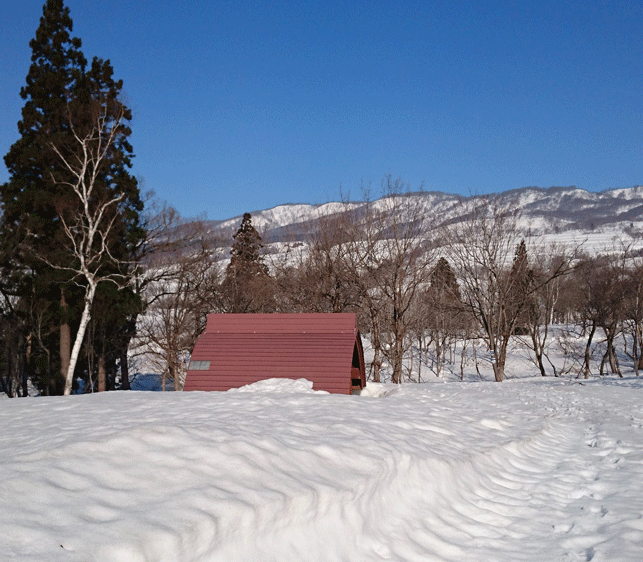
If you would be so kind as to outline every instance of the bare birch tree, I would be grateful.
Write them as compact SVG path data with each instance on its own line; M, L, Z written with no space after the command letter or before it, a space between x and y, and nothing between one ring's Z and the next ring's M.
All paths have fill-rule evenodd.
M51 146L69 177L52 173L52 178L57 184L70 188L70 199L60 199L57 205L58 215L66 238L71 266L49 263L52 267L70 272L77 284L84 288L83 308L79 326L73 345L65 379L64 396L71 393L74 373L87 327L91 317L91 310L98 285L102 282L112 282L121 287L127 284L127 276L122 272L124 264L110 253L110 235L119 215L119 205L125 198L125 193L116 189L100 189L101 175L105 173L110 155L121 135L126 110L122 107L115 113L98 99L93 105L93 117L86 132L80 131L70 118L69 125L75 143L74 147Z

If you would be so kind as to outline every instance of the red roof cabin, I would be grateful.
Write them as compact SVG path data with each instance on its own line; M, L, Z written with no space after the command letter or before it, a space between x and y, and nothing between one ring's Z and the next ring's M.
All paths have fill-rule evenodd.
M312 381L314 390L345 394L358 393L366 384L362 342L356 323L356 315L349 313L315 314L208 314L205 332L200 336L193 350L183 390L224 391L271 378L306 379Z

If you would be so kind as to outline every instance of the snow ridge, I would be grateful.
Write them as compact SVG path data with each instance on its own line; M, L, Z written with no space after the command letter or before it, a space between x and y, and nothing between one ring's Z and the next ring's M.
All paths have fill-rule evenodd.
M532 233L543 234L557 234L568 229L587 233L599 228L621 230L625 227L634 226L639 229L643 228L643 185L637 187L591 192L571 187L553 187L548 189L528 187L491 195L463 197L458 195L435 192L421 192L412 194L425 216L425 224L434 226L443 222L461 220L464 214L490 198L509 209L519 209L522 215L521 220ZM253 224L261 232L265 242L273 243L297 239L314 230L320 218L340 212L345 204L334 202L321 205L293 204L282 205L266 210L260 210L252 212ZM241 218L235 217L224 221L211 222L212 231L225 240L229 239L239 226ZM350 202L349 207L358 213L364 202ZM383 204L383 199L373 202L376 207Z

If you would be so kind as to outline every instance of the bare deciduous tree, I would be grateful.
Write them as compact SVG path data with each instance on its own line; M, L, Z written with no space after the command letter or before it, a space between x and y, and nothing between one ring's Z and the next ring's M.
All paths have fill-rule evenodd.
M358 310L360 297L359 292L359 285L349 265L350 260L346 256L347 246L345 245L350 218L349 209L335 210L330 214L317 217L305 244L300 241L281 257L279 263L272 259L271 268L275 273L275 281L278 288L277 295L279 309L288 312L317 312L336 313Z
M529 340L534 362L540 371L541 376L547 376L547 371L544 360L548 359L547 351L550 328L553 322L561 288L562 274L571 272L571 266L561 249L554 247L549 247L546 252L539 252L538 263L534 264L533 271L535 289L527 303L526 310L527 314L526 325L528 331ZM561 276L552 277L553 273L557 271L561 272ZM558 374L552 364L554 375Z
M401 181L387 176L383 182L383 198L373 202L368 199L360 212L359 220L353 220L352 233L345 244L349 266L360 283L363 306L370 318L372 327L372 343L375 354L374 368L379 368L379 353L384 354L392 367L392 383L402 383L404 354L411 343L409 336L413 325L412 313L421 288L426 285L435 256L434 248L427 232L423 228L424 211ZM375 380L379 380L379 373L375 371Z
M585 378L589 378L591 371L591 363L594 349L597 330L601 329L605 336L605 350L599 368L601 376L608 363L612 372L620 375L620 369L615 351L614 342L621 328L621 323L624 312L624 296L623 291L625 287L624 271L618 256L608 254L592 257L586 257L576 268L575 285L578 289L577 294L579 315L578 320L585 338L584 352L582 362L581 375Z
M505 377L505 366L508 342L518 318L519 307L510 308L509 303L514 288L512 280L508 274L514 252L519 239L515 212L508 212L492 201L487 201L485 205L472 209L468 219L463 222L450 226L445 232L449 261L453 264L461 284L463 302L482 327L488 347L492 357L495 380L502 381Z
M493 200L487 200L481 205L471 210L466 220L446 227L445 234L448 256L455 269L460 282L463 302L481 326L491 357L495 381L504 381L506 359L509 342L519 323L525 322L528 304L536 290L564 273L570 258L561 261L557 268L537 282L527 258L527 248L521 241L517 210L507 210Z
M140 318L137 328L136 349L162 373L162 386L165 391L166 381L171 380L176 391L182 389L188 358L199 336L204 330L207 313L216 311L217 294L221 280L220 266L214 245L208 242L209 238L206 226L202 221L184 221L173 208L163 207L152 220L151 237L145 261L145 272L139 280L141 293L146 306L146 314Z
M630 333L631 341L631 352L628 354L632 360L636 376L643 370L643 265L638 259L638 263L633 263L631 267L627 272L627 288L624 310L625 330Z

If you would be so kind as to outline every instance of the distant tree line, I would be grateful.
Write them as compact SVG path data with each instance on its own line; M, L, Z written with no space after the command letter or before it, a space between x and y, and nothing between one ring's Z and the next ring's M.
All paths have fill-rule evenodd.
M372 381L381 381L384 367L392 382L421 381L423 373L464 375L465 368L485 362L492 367L496 382L508 376L506 362L512 342L527 349L541 376L571 374L587 378L596 364L597 374L621 373L620 356L637 372L643 367L643 259L625 246L599 256L585 254L582 247L545 246L524 235L518 211L500 207L493 198L463 211L463 221L427 226L415 199L401 181L386 177L381 198L359 206L359 214L349 202L340 210L320 218L306 240L298 239L266 250L247 212L231 241L211 240L211 244L180 255L169 254L164 266L170 305L159 300L142 318L137 350L149 355L151 341L158 352L158 371L166 373L176 389L181 388L192 345L203 330L207 313L300 312L356 312L361 332L369 337L373 350L369 375ZM191 239L203 241L211 236L203 223L201 235L191 234ZM166 317L176 319L159 330L151 325ZM190 273L191 283L181 282ZM554 351L564 359L551 357ZM160 342L153 334L163 334ZM178 319L191 318L187 324Z

